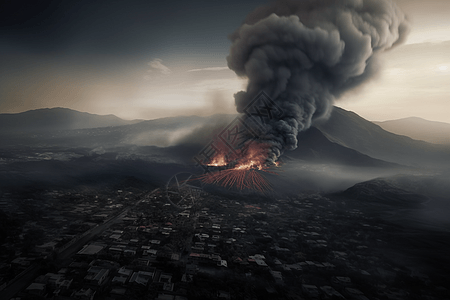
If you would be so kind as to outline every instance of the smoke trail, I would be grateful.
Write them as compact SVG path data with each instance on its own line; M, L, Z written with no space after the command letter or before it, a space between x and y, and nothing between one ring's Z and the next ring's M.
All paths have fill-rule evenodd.
M237 75L248 78L247 90L238 92L235 96L236 109L240 113L261 90L265 91L285 113L282 117L267 124L266 133L261 139L272 145L269 161L275 161L285 149L291 150L297 148L297 135L299 131L307 129L315 119L328 117L331 112L334 101L344 92L361 84L374 75L377 70L377 54L392 48L405 40L409 26L405 16L393 1L384 0L278 0L249 14L243 25L230 36L232 43L227 59L229 68L235 71Z

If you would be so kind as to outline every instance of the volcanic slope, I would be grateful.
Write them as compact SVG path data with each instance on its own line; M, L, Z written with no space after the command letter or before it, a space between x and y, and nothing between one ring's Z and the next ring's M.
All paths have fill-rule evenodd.
M335 107L329 119L314 126L318 129L331 141L378 159L409 166L445 169L450 167L450 147L447 145L438 145L432 144L422 141L414 140L408 137L394 134L383 129L379 126L371 122L366 120L355 113L350 111Z

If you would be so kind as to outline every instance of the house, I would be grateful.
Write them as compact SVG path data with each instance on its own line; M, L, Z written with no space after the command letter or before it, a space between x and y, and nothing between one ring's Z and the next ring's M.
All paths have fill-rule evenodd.
M342 288L347 287L352 285L351 279L349 277L335 276L333 277L332 278L332 285L337 288Z
M253 263L257 263L255 264L261 267L268 267L268 265L264 262L265 256L258 254L254 254L256 255L250 256L249 255L248 262Z
M307 297L314 299L318 299L319 297L319 291L317 287L318 286L313 285L309 285L303 284L302 286L302 290Z
M128 277L121 275L117 275L119 276L114 276L113 280L112 278L112 283L114 284L118 284L122 285L126 283Z
M162 288L164 291L173 292L174 287L174 283L164 283L163 286L163 288Z
M195 253L191 253L188 259L188 261L192 263L192 262L205 263L209 263L211 259L211 256L207 254Z
M57 242L53 241L40 245L37 245L35 248L36 252L43 254L46 253L51 253L56 248Z
M230 293L228 292L226 292L221 290L217 292L217 298L220 299L231 299Z
M148 259L142 258L138 258L138 260L136 262L138 266L144 267L148 267L150 264L150 260Z
M193 282L193 275L191 275L186 273L182 275L181 281L184 282L190 283Z
M170 274L165 273L161 273L159 280L159 282L166 283L171 283L172 279L172 275Z
M105 283L108 277L109 271L110 270L98 267L92 267L88 269L88 274L83 278L89 283L95 285L100 286Z
M42 296L44 296L46 292L46 285L42 283L32 283L26 288L26 292L31 295Z
M98 214L92 215L92 219L97 220L105 220L107 219L109 215L107 214L103 214L102 213Z
M221 260L217 262L217 266L222 267L228 267L227 265L227 261L225 260Z
M345 300L345 297L343 296L332 287L330 286L321 286L320 289L322 293L323 297L323 299L340 299Z
M136 251L131 249L125 249L123 253L124 255L124 256L128 257L132 257L136 255Z
M22 257L18 257L11 261L11 264L16 265L22 267L27 267L31 265L32 258Z
M194 264L187 264L186 267L186 274L190 275L194 274L195 275L199 270L199 269L198 265Z
M198 246L192 246L191 249L193 251L199 252L203 252L204 251L204 247Z
M90 244L89 245L85 245L81 250L77 252L77 255L88 256L90 255L94 255L103 250L106 245Z
M283 278L281 272L277 271L275 271L271 270L270 273L277 284L282 284L283 282Z
M61 284L65 279L64 275L63 274L47 273L45 276L46 282L53 288L59 287Z
M157 250L155 249L147 249L149 250L144 250L143 252L143 256L149 256L156 257L157 255Z
M59 288L62 290L66 290L70 289L71 285L72 285L73 279L69 280L65 279L67 280L63 280L59 285Z
M115 240L119 240L120 239L122 235L118 234L113 234L108 238Z
M287 248L283 248L276 246L273 248L278 252L284 252L286 253L291 251Z
M116 262L107 260L97 259L93 261L88 265L92 266L96 266L109 269L111 270L113 269L117 269L121 265Z
M254 254L252 258L256 259L265 260L266 259L264 255L258 254Z
M122 267L117 271L119 275L125 276L128 277L133 273L133 270L129 269L127 269L127 268L123 266L124 267Z
M87 289L83 289L83 288L81 289L73 292L71 296L73 299L92 300L94 299L94 295L97 292L89 288Z
M138 271L139 272L134 272L130 280L129 281L130 283L134 283L139 284L137 285L147 286L154 276L154 272Z
M346 296L350 299L359 300L369 300L360 290L352 288L347 287L344 292Z
M261 267L268 267L268 266L265 262L265 261L259 259L255 259L256 264Z
M114 296L124 296L126 293L127 289L122 287L113 287L111 290L110 294ZM120 297L119 299L121 299Z
M303 270L301 264L299 263L295 263L297 264L286 264L286 265L290 270L301 271Z

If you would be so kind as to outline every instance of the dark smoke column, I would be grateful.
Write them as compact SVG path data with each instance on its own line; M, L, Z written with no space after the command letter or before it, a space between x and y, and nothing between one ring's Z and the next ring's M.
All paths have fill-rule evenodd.
M267 124L266 133L261 140L272 145L268 161L276 161L284 149L291 150L297 148L297 135L299 131L307 129L315 119L328 117L331 112L334 101L344 92L363 83L373 76L377 70L377 57L379 53L392 48L405 40L409 27L405 16L393 1L387 0L279 0L256 10L249 15L242 26L231 35L232 45L227 59L229 68L235 71L237 75L248 78L247 90L238 92L235 96L236 107L240 113L260 91L265 91L285 113L282 117Z

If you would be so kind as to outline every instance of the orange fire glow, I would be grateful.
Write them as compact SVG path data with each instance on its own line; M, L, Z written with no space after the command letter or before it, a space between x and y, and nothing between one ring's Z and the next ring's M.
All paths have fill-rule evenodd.
M211 160L208 164L208 166L225 166L229 164L234 161L236 164L234 168L238 170L245 170L256 169L261 170L266 168L265 165L269 146L266 144L253 142L241 149L239 154L231 155L227 158L223 152L219 151Z
M270 146L262 143L253 142L244 147L243 147L237 155L227 157L221 152L220 152L212 158L208 166L225 166L234 164L234 167L230 169L207 173L200 178L205 184L217 184L226 187L236 187L240 189L246 188L251 189L258 190L262 192L272 189L268 181L261 175L260 171L276 174L268 170L266 163L268 152Z
M248 147L244 149L242 158L238 162L235 168L239 170L246 170L255 169L262 170L266 168L266 162L268 151L268 145L254 142L249 145Z
M219 153L219 154L213 157L211 161L208 165L209 166L223 166L227 165L227 161L225 155L221 153Z

